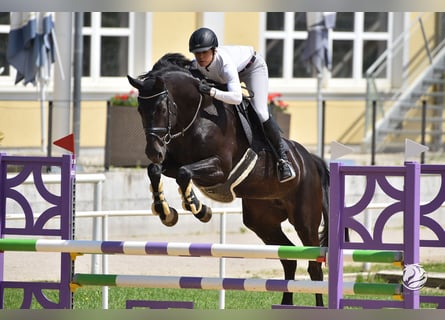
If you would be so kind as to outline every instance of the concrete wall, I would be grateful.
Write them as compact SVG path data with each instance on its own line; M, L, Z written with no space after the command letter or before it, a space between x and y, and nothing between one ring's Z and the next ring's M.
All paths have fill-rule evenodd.
M4 133L4 138L1 142L0 147L0 151L4 148L28 148L39 147L41 142L41 136L40 103L36 101L0 101L0 131ZM80 137L80 145L85 148L94 147L105 147L106 123L106 100L103 101L82 101L81 106ZM48 107L46 103L45 109L46 115L45 114L46 123L48 120ZM53 140L60 138L53 136Z
M102 198L101 205L103 211L118 210L151 210L151 200L150 185L145 169L117 169L105 173L106 179L102 186ZM219 232L220 215L215 215L210 222L205 224L194 218L192 214L180 215L178 224L172 228L165 227L160 221L158 217L149 213L145 216L137 217L117 217L109 219L109 225L110 237L116 239L130 239L134 237L146 237L148 241L151 234L160 234L172 232L177 233L198 233ZM75 209L77 213L82 212L94 210L94 197L95 191L94 184L76 183L76 190ZM33 212L38 214L48 208L47 204L40 196L33 185L23 185L16 188L30 200ZM181 200L176 183L171 179L163 178L166 198L171 207L182 210ZM93 227L92 218L84 218L78 217L76 221L76 239L91 239ZM204 202L214 208L240 207L240 201L237 200L230 204L217 203L205 198L196 189L196 192ZM230 222L230 231L239 231L242 226L241 216L231 214L228 218ZM7 214L23 212L21 208L11 199L7 199ZM7 227L23 225L23 221L7 221ZM49 190L57 194L59 185L47 185Z
M147 45L150 49L151 65L167 52L181 52L191 57L187 47L189 36L198 25L200 13L192 12L155 12L153 16L152 26L153 32ZM4 139L1 143L1 147L12 148L33 147L37 149L40 145L40 108L38 102L0 101L0 130L4 135ZM94 88L83 88L83 100L81 106L81 128L80 146L85 147L103 147L105 143L106 109L106 99L117 93L126 92L132 88L122 79L124 86L120 86L120 81L113 81L109 86ZM352 131L348 129L359 121L363 121L364 99L357 101L327 101L326 130L325 134L326 143L335 140L350 144L360 144L363 136L363 125L356 126ZM291 115L290 138L306 145L316 145L317 139L317 130L316 125L317 113L315 97L311 100L294 98L285 100L289 105L288 111ZM260 15L256 12L226 12L224 16L224 42L228 44L247 44L258 48L260 43ZM414 37L409 44L409 55L413 54L422 46L423 42L422 38ZM434 19L430 19L425 27L429 38L434 32ZM143 64L139 53L133 58L139 60L134 62L138 66ZM96 100L100 95L102 101L87 101L93 94ZM328 85L326 91L332 94L336 93ZM342 88L345 94L351 93L349 88ZM412 19L416 18L418 13L411 13ZM138 70L134 73L140 73L145 70ZM108 92L115 88L116 92Z

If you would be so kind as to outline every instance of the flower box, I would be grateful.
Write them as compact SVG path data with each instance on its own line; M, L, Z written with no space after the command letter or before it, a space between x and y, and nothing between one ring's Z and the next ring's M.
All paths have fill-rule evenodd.
M289 105L281 100L281 93L269 93L268 98L268 102L269 112L271 116L275 119L281 130L282 134L285 138L289 138L290 130L290 123L291 115L285 112Z
M279 112L278 112L271 116L273 116L280 128L282 132L282 136L286 137L284 138L289 138L290 132L290 124L291 116L289 113Z
M111 104L111 101L107 101L107 118L106 135L105 158L104 164L106 171L111 167L139 167L148 165L148 160L145 154L145 150L146 142L140 116L136 108L129 106L116 106Z

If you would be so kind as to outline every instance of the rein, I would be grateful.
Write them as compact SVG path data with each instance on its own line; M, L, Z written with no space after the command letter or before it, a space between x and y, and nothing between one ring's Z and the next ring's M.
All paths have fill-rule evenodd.
M161 95L168 94L168 91L166 90L163 91L150 96L140 96L139 94L138 98L144 100L148 100L156 97Z
M168 128L160 128L156 127L148 128L144 128L146 135L154 136L160 141L165 144L169 144L172 140L184 135L185 133L192 125L196 120L199 112L201 108L203 96L200 93L200 99L194 115L192 119L188 125L184 128L178 132L174 134L171 133L171 122L170 113L171 115L170 105L168 102L172 102L172 103L177 109L177 105L171 96L167 89L163 91L150 96L138 96L138 98L143 100L147 100L163 95L167 95L168 120ZM164 136L160 137L157 133L161 133L166 132Z

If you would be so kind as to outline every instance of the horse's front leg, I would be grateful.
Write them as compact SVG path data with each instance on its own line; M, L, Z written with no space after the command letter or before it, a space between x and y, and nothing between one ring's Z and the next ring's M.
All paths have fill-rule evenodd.
M177 211L173 208L169 206L165 198L163 188L163 184L161 180L161 175L162 169L161 165L152 163L148 166L147 171L151 184L150 188L152 193L153 199L152 207L151 207L153 214L158 215L164 225L168 226L172 226L176 224L178 220L178 215Z
M211 219L212 213L211 208L202 203L197 197L192 187L192 179L200 183L202 183L208 186L223 182L224 178L224 174L219 164L220 160L215 157L207 159L191 164L183 166L179 168L176 180L179 186L179 191L182 197L184 209L192 212L196 218L203 222L207 222Z

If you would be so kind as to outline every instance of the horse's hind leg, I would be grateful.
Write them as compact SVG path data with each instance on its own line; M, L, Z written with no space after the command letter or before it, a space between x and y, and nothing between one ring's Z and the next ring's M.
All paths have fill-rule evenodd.
M309 221L296 223L296 230L304 246L320 246L318 231L319 223L316 222L319 220L311 221L313 220ZM323 281L323 275L322 266L320 262L313 261L309 261L307 270L310 276L311 280L316 281ZM315 294L316 302L316 306L324 306L323 301L322 294Z
M261 238L266 245L279 245L292 246L294 245L287 237L282 231L280 226L268 226L269 230L263 233L264 229L258 227L258 226L252 229L257 235L260 239ZM297 267L297 260L280 260L284 271L284 280L294 280ZM283 305L293 305L293 292L283 292L281 303Z
M281 222L287 218L287 215L283 209L275 206L271 200L249 200L243 199L243 221L246 227L253 231L266 245L278 245L295 246L284 233L281 227ZM297 266L297 260L280 260L284 271L284 279L289 280L294 280ZM284 292L282 298L281 305L293 305L293 292Z
M173 208L169 207L164 195L163 189L163 185L161 179L161 166L153 163L148 166L147 171L151 184L151 190L153 197L152 210L153 214L158 215L164 225L168 226L172 226L176 224L178 220L178 215L177 211Z
M270 231L266 237L265 234L255 232L263 241L267 245L277 245L294 246L294 245L281 230L281 227L277 227ZM284 280L295 280L295 276L297 267L297 260L280 260L282 266L284 271ZM283 292L281 303L283 305L293 305L293 292Z

